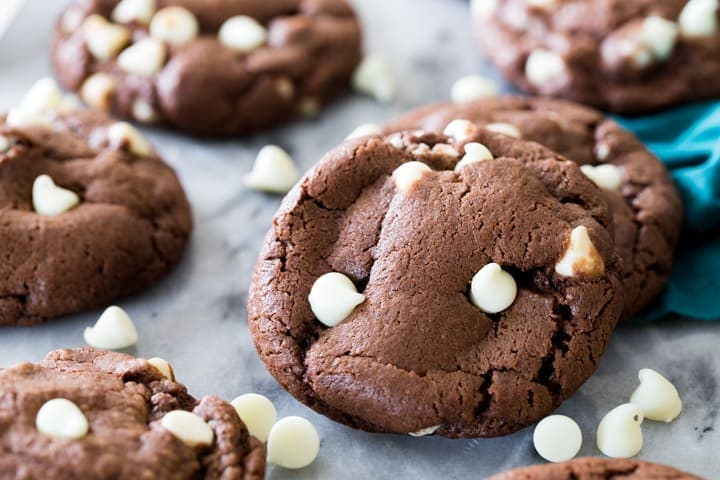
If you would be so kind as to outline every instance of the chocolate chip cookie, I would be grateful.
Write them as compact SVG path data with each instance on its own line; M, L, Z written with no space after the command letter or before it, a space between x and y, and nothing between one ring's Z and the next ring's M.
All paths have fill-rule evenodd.
M622 261L622 277L626 292L625 318L632 316L649 303L662 289L670 274L674 250L682 223L682 204L678 193L666 169L634 136L595 110L561 100L507 97L483 100L462 104L437 104L420 108L391 123L387 130L417 128L442 132L449 123L457 119L465 119L480 127L540 143L578 163L585 174L603 188L604 194L612 208L616 251Z
M0 458L0 478L91 479L229 479L258 480L265 476L265 449L259 441L250 435L232 406L219 398L210 396L197 400L188 394L185 386L173 380L171 370L164 372L149 361L122 354L88 348L52 351L40 363L23 363L7 369L0 369L0 444L3 454Z
M606 480L622 478L628 480L701 480L700 477L663 465L632 459L613 459L588 457L573 460L568 462L553 464L537 465L513 470L493 476L488 480Z
M181 258L191 231L191 211L183 190L173 170L160 159L143 136L127 123L113 121L101 112L71 109L54 112L34 113L22 107L0 117L0 276L0 325L29 325L50 318L104 306L119 297L145 289L165 275Z
M367 136L344 143L322 159L286 197L272 224L254 273L248 304L249 324L258 353L276 379L301 402L341 423L370 431L458 437L496 436L511 433L540 419L571 395L594 371L622 309L622 290L613 253L612 220L601 191L581 173L578 166L544 147L466 124L456 124L446 135L408 132Z
M610 111L626 114L640 114L691 101L720 97L720 10L717 0L671 0L660 2L649 0L474 0L472 4L473 20L478 44L488 58L499 67L510 80L526 91L538 94L562 97Z
M361 35L358 20L345 0L217 1L189 0L83 0L72 3L59 20L53 40L52 59L57 76L65 87L78 92L87 104L143 123L163 125L193 134L208 136L230 136L261 130L301 115L313 115L325 103L345 89L361 56Z

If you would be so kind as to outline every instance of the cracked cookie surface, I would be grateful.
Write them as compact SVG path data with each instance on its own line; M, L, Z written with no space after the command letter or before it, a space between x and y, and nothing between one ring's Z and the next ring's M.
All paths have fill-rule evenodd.
M686 102L717 98L720 94L720 12L717 2L700 0L670 0L659 2L652 0L545 0L541 2L526 0L477 0L473 18L477 43L487 57L516 85L533 94L560 97L622 114L643 114Z
M273 222L254 273L248 305L249 324L259 355L275 378L300 401L341 423L371 431L410 433L428 429L447 437L495 436L511 433L545 416L569 396L593 373L619 316L623 300L613 255L612 220L600 191L581 174L577 166L542 146L471 127L462 141L435 134L411 133L365 137L345 143L325 156L286 197ZM334 328L327 328L315 318L307 297L316 279L331 270L346 275L366 298L347 318ZM490 262L496 262L514 277L518 292L511 306L498 313L485 314L469 300L472 276ZM555 265L567 247L570 231L583 225L606 268L597 274L563 277L555 272ZM407 191L398 190L391 173L408 161L421 161L431 168ZM496 158L454 169L466 142L483 143Z
M507 97L477 101L464 104L436 104L419 108L390 123L386 130L418 128L442 132L449 123L457 119L469 120L479 127L506 124L516 128L522 139L537 142L584 166L611 165L619 169L621 184L613 189L603 189L613 214L616 252L622 260L621 277L626 290L624 318L629 318L651 302L662 290L671 272L673 255L682 224L682 203L678 192L666 169L653 154L648 151L636 137L595 110L566 101L538 98Z
M0 116L0 135L11 140L9 149L0 154L0 301L0 325L33 324L50 318L104 306L119 297L145 289L165 275L181 258L191 231L191 211L184 192L173 170L153 152L147 155L135 155L122 145L109 145L108 130L114 122L104 114L87 110L72 110L55 115L51 126L10 127ZM80 205L67 212L53 216L41 216L33 210L33 182L39 175L50 175L58 185L71 190L80 197Z
M103 94L89 93L99 105L118 115L145 123L156 124L202 136L231 136L262 130L303 115L312 115L324 104L348 88L350 78L361 57L361 35L359 22L352 9L344 0L286 0L278 1L256 0L247 1L221 0L158 0L152 14L168 6L183 7L194 15L198 24L197 35L182 44L164 42L166 53L154 72L139 74L124 70L117 60L122 53L150 35L147 23L136 21L112 24L127 30L128 38L109 59L95 59L86 43L88 34L82 27L82 21L95 13L111 22L119 0L80 0L72 4L58 23L53 42L52 60L57 77L66 88L80 92L88 80L101 74ZM231 47L219 41L218 34L225 21L236 16L250 17L265 29L266 40L245 50Z
M0 371L0 477L7 479L26 479L45 478L50 480L71 478L96 479L196 479L259 480L265 476L265 449L259 441L251 436L231 405L216 397L208 396L198 400L189 395L183 385L167 379L146 360L123 354L86 348L52 351L40 363L23 363ZM77 440L57 440L38 432L35 426L36 413L44 403L54 398L63 398L75 402L89 422L89 434ZM191 448L160 425L163 416L173 410L191 411L209 424L215 435L210 446Z
M701 480L700 477L663 465L632 459L612 459L587 457L556 464L539 465L516 469L493 476L488 480L607 480L614 479L637 480Z

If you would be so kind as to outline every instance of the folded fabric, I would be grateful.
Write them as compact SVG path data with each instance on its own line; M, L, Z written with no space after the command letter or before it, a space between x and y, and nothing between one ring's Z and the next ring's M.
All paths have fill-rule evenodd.
M672 275L664 292L651 307L638 316L636 320L653 320L671 313L703 320L720 320L720 102L714 101L684 107L641 118L615 118L619 123L636 134L667 166L676 182L684 201L685 217L683 232L675 257Z

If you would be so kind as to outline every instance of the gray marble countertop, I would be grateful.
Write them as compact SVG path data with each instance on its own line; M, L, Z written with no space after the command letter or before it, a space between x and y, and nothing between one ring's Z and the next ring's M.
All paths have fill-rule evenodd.
M513 467L542 462L532 448L532 428L498 439L454 440L371 434L355 431L325 419L301 405L275 383L256 356L247 328L245 304L253 263L280 198L246 190L241 181L262 144L274 143L285 147L303 168L308 168L358 124L386 119L424 102L448 99L451 83L461 75L479 72L498 78L481 59L472 42L466 2L459 0L354 0L365 23L367 51L380 53L391 62L399 82L399 98L389 107L357 96L338 101L316 118L247 139L231 141L200 141L161 131L147 131L148 136L178 172L194 207L195 231L185 259L167 279L148 291L119 303L134 317L141 339L129 352L143 357L160 356L171 361L178 377L194 395L216 394L228 399L250 391L265 394L275 402L280 415L304 415L317 425L322 440L320 456L312 466L296 472L270 466L267 474L270 479L479 478ZM596 424L608 410L626 401L635 386L638 368L649 367L661 371L675 382L685 403L682 415L670 425L647 421L643 424L645 443L639 458L671 464L711 479L720 479L720 324L670 320L648 325L630 325L619 327L598 371L559 411L577 419L585 438L582 455L599 455L594 442ZM65 1L30 0L0 43L0 109L5 110L19 101L24 91L38 78L49 74L47 35ZM5 328L0 330L0 367L24 360L39 360L48 350L83 345L82 328L94 322L100 312L88 312L32 328Z

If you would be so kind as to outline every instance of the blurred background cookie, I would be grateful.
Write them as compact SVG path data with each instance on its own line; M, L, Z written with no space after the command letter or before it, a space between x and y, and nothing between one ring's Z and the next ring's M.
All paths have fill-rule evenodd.
M488 480L600 480L621 478L628 480L701 480L700 477L667 466L634 459L618 459L596 458L586 457L563 463L538 465L520 468L492 476Z

